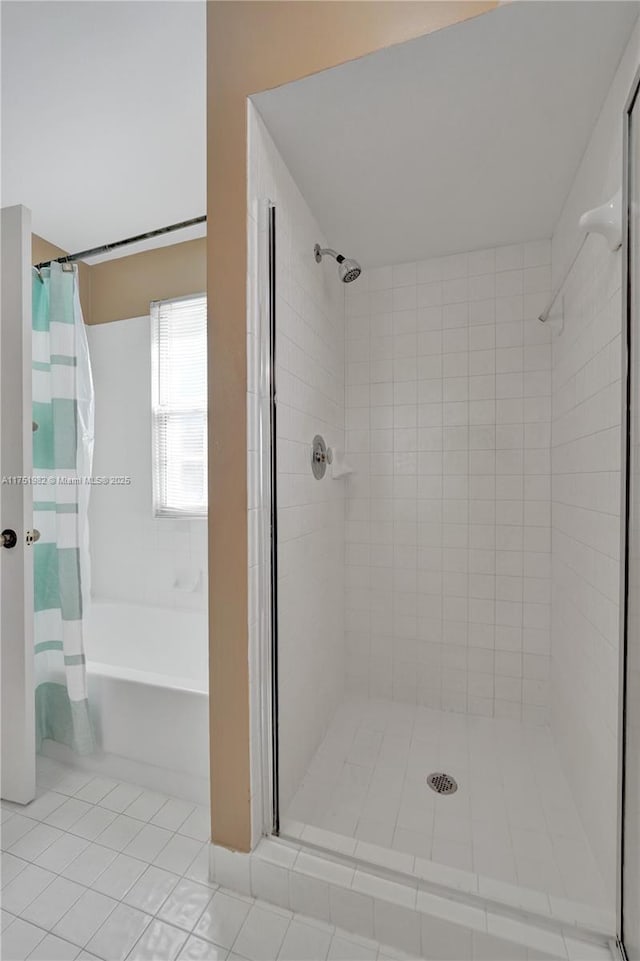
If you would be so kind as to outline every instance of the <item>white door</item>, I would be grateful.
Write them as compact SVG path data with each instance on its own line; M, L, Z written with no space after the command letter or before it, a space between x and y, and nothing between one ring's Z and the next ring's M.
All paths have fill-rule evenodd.
M24 206L1 209L1 237L0 256L1 278L0 358L0 531L5 532L0 540L0 579L1 752L0 785L2 798L25 804L35 797L35 734L33 628L33 555L26 536L32 522L33 488L21 478L30 479L32 474L32 397L31 374L32 355L31 338L31 214Z

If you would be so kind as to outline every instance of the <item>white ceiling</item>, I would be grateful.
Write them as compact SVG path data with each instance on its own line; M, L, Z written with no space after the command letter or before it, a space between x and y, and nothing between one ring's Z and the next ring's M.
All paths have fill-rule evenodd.
M122 239L206 213L206 68L205 3L201 0L139 0L76 2L8 2L0 4L2 35L2 166L1 199L3 206L21 203L32 209L34 232L72 252Z
M258 95L253 98L291 172L333 246L369 266L415 260L441 254L550 236L640 7L637 3L579 2L523 2L501 6L494 12Z

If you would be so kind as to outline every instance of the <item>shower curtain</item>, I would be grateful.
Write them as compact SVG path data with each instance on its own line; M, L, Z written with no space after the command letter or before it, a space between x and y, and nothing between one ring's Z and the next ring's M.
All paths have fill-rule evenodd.
M33 408L34 526L41 534L34 546L34 612L36 733L38 750L44 737L63 743L84 755L95 749L89 713L83 637L84 614L89 591L88 506L93 445L93 390L87 339L80 306L77 265L52 263L50 267L33 272Z

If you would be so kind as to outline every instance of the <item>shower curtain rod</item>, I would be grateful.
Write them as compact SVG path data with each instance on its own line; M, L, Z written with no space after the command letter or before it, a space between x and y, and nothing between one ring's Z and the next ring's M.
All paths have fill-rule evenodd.
M93 256L106 253L124 246L161 236L174 231L180 230L206 222L208 218L204 215L171 225L146 232L142 234L112 243L57 258L34 265L36 270L50 266L52 262L61 263L67 263Z

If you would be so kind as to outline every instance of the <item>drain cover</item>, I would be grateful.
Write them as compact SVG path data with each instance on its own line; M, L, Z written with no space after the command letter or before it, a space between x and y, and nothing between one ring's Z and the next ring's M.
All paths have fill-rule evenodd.
M454 778L445 773L438 772L430 774L427 779L428 784L437 794L454 794L457 790L458 786Z

